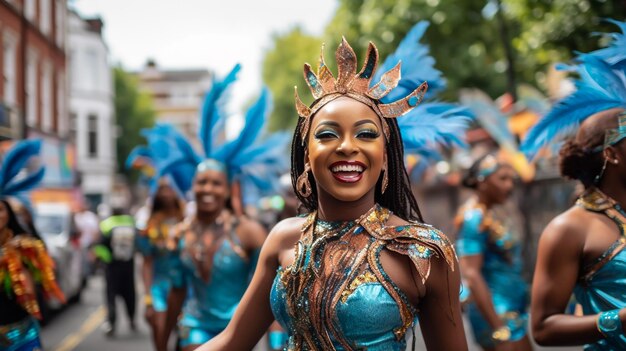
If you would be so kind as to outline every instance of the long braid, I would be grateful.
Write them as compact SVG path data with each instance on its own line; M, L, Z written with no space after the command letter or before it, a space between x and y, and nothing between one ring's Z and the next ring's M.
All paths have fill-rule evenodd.
M389 119L385 118L390 130L390 139L386 144L388 168L388 188L384 194L381 193L382 173L377 182L376 186L375 199L377 203L389 209L398 216L406 220L417 221L423 222L423 220L419 207L411 189L409 178L404 162L404 153L403 144L397 121L392 118ZM317 190L312 172L309 172L309 180L312 190L310 197L302 197L297 190L297 180L304 170L306 145L303 145L300 131L301 124L304 123L304 119L299 117L292 141L291 156L291 173L292 185L297 196L306 210L311 211L316 210L318 205L317 198Z

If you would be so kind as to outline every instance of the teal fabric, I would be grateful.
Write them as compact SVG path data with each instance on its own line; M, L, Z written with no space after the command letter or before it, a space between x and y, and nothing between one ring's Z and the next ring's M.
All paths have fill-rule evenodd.
M241 258L233 249L231 242L225 239L214 256L210 279L206 283L196 272L196 268L190 257L187 256L184 250L185 246L184 240L180 241L180 257L177 267L172 268L172 285L179 287L187 286L188 291L187 297L180 322L181 327L199 328L208 331L220 331L225 328L232 317L236 308L248 285L250 272L257 263Z
M361 284L345 301L339 301L335 311L341 331L347 341L353 344L356 348L371 351L398 351L406 349L406 340L397 340L393 331L397 328L402 326L402 322L397 304L380 283L374 282ZM287 311L285 291L281 281L283 270L279 269L275 278L270 295L270 303L275 318L286 331L292 330L290 317ZM334 345L338 351L345 350L339 345Z
M222 330L216 330L212 331L199 328L190 327L184 326L179 327L179 333L180 337L179 344L182 348L192 345L201 345L207 342L219 334Z
M581 304L584 315L594 315L604 311L619 309L626 307L626 251L620 241L616 241L598 260L598 262L612 254L616 254L587 279L580 280L575 287L574 292L576 299ZM604 339L594 343L585 345L584 351L594 351L598 350L609 351L626 350L626 336L622 335L618 338Z
M38 322L33 317L29 316L22 321L1 327L6 328L9 330L0 337L0 351L29 351L43 348L41 347L39 332L40 328ZM11 344L7 346L3 344L1 339L8 339Z
M483 220L483 211L479 208L472 208L465 211L457 242L457 253L459 257L478 255L483 255L483 264L481 272L492 294L492 301L497 314L504 318L511 331L511 340L515 341L523 338L527 332L527 322L528 286L522 277L521 247L508 229L501 238L491 240L489 231L481 231L481 224ZM491 335L493 331L474 303L470 302L467 306L467 311L475 339L482 347L493 347L494 345Z

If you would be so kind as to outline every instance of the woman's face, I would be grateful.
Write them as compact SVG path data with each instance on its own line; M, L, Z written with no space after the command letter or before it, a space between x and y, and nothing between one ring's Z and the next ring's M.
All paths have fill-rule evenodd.
M171 186L167 185L161 185L158 190L156 195L162 203L169 207L175 204L177 200L177 195L176 193Z
M2 202L0 202L0 230L4 230L7 226L9 221L9 214L8 210L6 206L7 205Z
M228 181L225 173L215 170L205 170L196 174L192 188L195 196L197 212L216 212L224 209L229 194Z
M500 204L503 203L511 196L514 186L516 175L512 167L508 165L501 165L495 172L485 178L485 180L479 184L479 190L485 193L486 197L496 204Z
M375 188L386 158L385 140L380 119L376 113L367 105L347 97L341 97L327 104L319 110L313 118L308 137L307 148L308 154L306 160L310 165L318 187L318 193L325 192L340 201L356 201Z

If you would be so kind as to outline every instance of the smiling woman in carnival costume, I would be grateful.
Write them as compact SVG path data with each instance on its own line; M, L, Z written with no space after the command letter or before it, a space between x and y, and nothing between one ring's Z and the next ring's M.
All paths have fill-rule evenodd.
M560 169L563 177L579 180L586 189L574 206L551 221L541 235L533 284L531 309L533 336L538 343L544 345L584 345L584 350L626 350L626 238L624 229L626 225L626 141L626 42L626 23L612 21L622 28L622 34L613 34L614 41L610 47L587 54L580 54L575 65L569 68L576 71L580 77L576 83L577 90L557 104L529 133L524 148L529 155L535 155L540 147L565 136L569 138L560 150ZM583 309L583 316L568 315L564 313L572 292Z
M454 251L446 236L431 226L421 223L421 215L412 193L404 165L402 140L396 119L418 105L427 88L426 84L411 88L409 95L387 104L380 101L400 82L400 64L383 75L380 82L370 87L378 62L377 48L370 43L362 70L357 73L357 57L344 39L335 52L339 74L335 79L321 57L317 75L305 64L305 77L316 100L311 106L304 105L296 95L296 107L300 117L292 142L292 182L300 200L310 212L307 217L286 219L275 226L264 245L255 275L232 320L224 332L200 349L205 350L242 350L251 349L275 317L289 332L288 350L406 350L405 336L418 315L427 347L431 349L452 350L467 349L458 300L460 279Z
M35 318L42 318L36 295L36 285L40 285L46 298L54 298L64 303L64 297L54 279L54 262L48 255L42 241L34 238L22 228L6 197L20 195L36 186L42 179L45 171L43 167L19 179L18 175L31 157L39 154L42 143L38 140L19 141L5 156L0 169L0 282L3 287L0 291L0 349L7 351L29 351L42 349L39 333L39 326Z
M215 81L204 102L200 132L200 138L204 148L204 155L197 154L184 138L173 129L162 125L155 128L162 131L153 133L148 141L155 150L157 174L171 176L184 194L190 189L194 196L196 210L193 216L184 220L172 230L173 248L176 253L178 264L172 269L171 282L172 286L167 303L167 317L165 330L158 345L159 350L165 350L169 335L184 304L179 324L180 347L184 350L192 350L211 339L225 328L247 286L257 261L260 248L266 236L266 232L260 224L232 210L233 185L237 182L244 188L250 183L271 187L272 182L258 177L255 171L262 169L267 172L274 167L279 167L281 163L275 156L281 154L275 149L286 148L285 135L274 135L261 144L255 142L261 131L270 110L270 98L268 90L264 90L259 99L247 112L245 125L238 138L214 148L213 141L221 122L220 100L227 88L235 79L239 65L222 81ZM179 179L190 175L194 176L183 181Z

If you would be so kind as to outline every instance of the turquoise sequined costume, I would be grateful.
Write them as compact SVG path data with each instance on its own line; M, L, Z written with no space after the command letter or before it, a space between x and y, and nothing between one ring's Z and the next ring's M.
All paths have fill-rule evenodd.
M456 221L459 231L456 246L459 257L483 255L483 262L481 273L492 295L492 301L495 311L506 323L511 331L511 341L521 340L527 334L527 322L528 286L522 277L521 247L512 234L510 230L493 217L492 213L479 203L476 198L471 198L460 210ZM484 318L475 303L471 302L467 305L468 315L476 341L483 347L493 347L494 343L491 337L493 330Z
M137 248L143 256L151 256L153 264L153 277L152 284L150 288L150 294L152 298L152 306L156 312L166 312L167 308L167 297L171 288L170 277L170 270L175 266L176 262L175 256L171 251L167 249L166 244L170 229L175 225L177 220L174 218L156 222L149 221L147 228L137 238Z
M241 247L235 232L236 221L224 224L224 233L220 236L212 236L216 233L207 234L213 241L207 244L206 238L202 236L200 226L197 221L193 219L182 223L174 228L174 236L178 238L178 263L171 273L173 287L186 287L188 291L182 315L179 323L181 346L205 343L218 334L226 327L233 315L236 308L248 285L250 276L254 271L259 252L249 255ZM207 266L204 257L208 249L208 255L213 258Z
M402 350L406 349L405 332L413 326L417 313L405 295L386 274L378 257L383 249L410 257L424 284L428 277L431 257L442 257L453 270L456 259L452 246L444 235L436 229L427 225L415 223L403 226L385 226L391 212L377 205L359 219L348 222L327 222L316 219L316 214L312 213L307 217L302 229L302 235L297 245L294 263L286 268L280 268L274 282L270 296L272 310L277 321L289 332L288 350L295 350Z
M589 190L578 200L577 205L594 212L604 213L616 223L622 234L620 238L612 245L594 262L584 267L574 290L575 297L582 307L584 315L594 315L602 312L626 307L626 249L626 236L624 230L626 223L626 213L615 203L609 198L598 190L594 188ZM622 334L619 338L603 339L595 343L585 345L584 350L589 351L601 350L608 351L626 350L626 336Z

